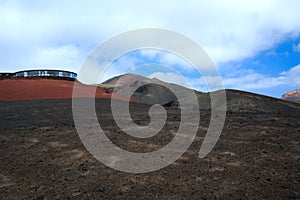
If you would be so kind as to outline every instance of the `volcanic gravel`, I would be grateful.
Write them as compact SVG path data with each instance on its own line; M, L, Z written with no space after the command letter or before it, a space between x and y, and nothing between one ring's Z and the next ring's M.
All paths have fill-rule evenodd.
M52 100L0 101L0 140L1 144L0 155L0 199L300 199L300 120L300 112L250 112L228 111L223 132L214 149L203 160L197 156L209 124L210 116L210 110L201 110L201 119L197 135L191 146L180 158L170 165L157 171L141 174L135 174L117 171L106 166L93 157L85 148L81 142L75 128L72 115L72 99ZM117 127L110 111L110 99L96 99L96 109L100 125L113 143L129 151L140 152L149 152L160 148L172 140L178 128L180 121L180 109L166 108L168 115L168 120L163 130L157 135L147 139L138 139L128 136ZM137 124L144 125L149 124L149 106L141 104L131 103L130 110L132 117Z

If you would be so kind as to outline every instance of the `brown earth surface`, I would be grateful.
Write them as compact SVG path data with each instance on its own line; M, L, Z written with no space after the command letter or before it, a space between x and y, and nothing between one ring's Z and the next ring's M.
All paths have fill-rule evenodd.
M4 101L19 100L49 99L63 99L72 98L73 87L75 82L68 80L60 80L41 78L30 79L28 78L21 79L6 79L0 80L0 100ZM83 91L90 91L95 87L89 85L85 85L77 82L76 87L80 90L84 92L76 97L91 97L95 96L97 98L111 98L111 94L106 93L105 89L101 87L97 87L96 92L88 93ZM117 98L124 99L128 99L127 97L118 95Z
M106 166L95 159L85 148L81 142L74 126L72 115L72 99L46 100L11 101L0 101L0 140L1 144L0 155L0 199L205 199L300 199L300 144L300 105L241 92L229 91L227 97L230 104L223 132L213 151L203 159L198 159L198 153L209 124L210 111L205 109L201 110L201 120L196 138L190 148L174 163L160 170L144 174L133 174L117 171ZM178 128L180 120L180 110L171 107L167 108L168 120L163 130L155 136L147 139L138 139L128 136L117 127L113 119L110 109L110 99L96 99L96 109L100 124L108 137L118 146L131 151L140 152L151 151L159 148L171 141ZM149 124L149 106L132 102L130 109L132 117L137 124Z

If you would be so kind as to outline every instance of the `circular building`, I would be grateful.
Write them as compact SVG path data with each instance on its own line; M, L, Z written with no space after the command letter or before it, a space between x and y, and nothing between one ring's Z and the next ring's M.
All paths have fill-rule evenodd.
M40 69L37 69L33 70L26 70L20 71L13 73L0 73L0 79L7 78L36 78L41 77L45 78L62 79L74 80L77 78L77 74L73 72L62 70L58 70Z
M73 72L61 70L25 70L23 71L19 71L14 73L14 77L56 77L71 78L75 79L77 76L77 74Z
M14 76L14 73L7 73L3 72L5 73L0 73L0 78L9 78Z

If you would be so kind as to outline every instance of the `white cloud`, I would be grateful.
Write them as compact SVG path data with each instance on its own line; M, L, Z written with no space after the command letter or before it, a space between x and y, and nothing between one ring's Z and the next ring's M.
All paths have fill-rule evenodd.
M208 75L204 77L193 77L183 76L179 74L172 72L156 72L149 75L148 78L156 78L165 82L177 84L181 85L188 88L192 88L196 90L205 92L209 91L213 91L217 90L224 89L222 82L222 81L219 76L209 75Z
M279 54L274 50L270 50L272 51L268 51L266 54L266 56L276 56Z
M176 55L175 53L162 50L142 49L143 50L139 50L141 56L143 56L147 62L150 58L150 62L158 63L178 71L183 71L186 73L192 73L190 74L197 72L194 66L188 62L188 58L184 58ZM210 63L206 66L198 66L198 68L205 70L209 69L213 70L208 67L210 67ZM197 55L197 59L201 59L203 56L201 57ZM206 59L207 59L205 56L202 62ZM193 54L189 54L187 55L191 55ZM190 56L193 57L195 56Z
M157 57L158 57L158 56L161 52L157 50L151 49L142 49L140 50L139 51L140 55L148 58L153 59Z
M0 2L0 22L1 26L0 33L0 71L13 70L20 66L36 65L42 63L46 65L51 64L54 69L65 64L76 65L98 44L108 38L119 33L133 29L149 27L167 28L185 34L203 46L216 63L220 63L239 60L253 56L259 52L269 49L288 37L299 36L300 30L299 13L300 1L268 0L236 1L238 0L220 1L213 0L204 2L195 0L186 2L177 0L153 1L88 1L84 3L77 1L33 1L17 1L5 0ZM66 55L65 61L59 59L55 62L57 54L51 50L48 56L44 56L44 52L57 47L59 51L63 51L61 46L77 46L77 57ZM36 57L39 62L27 61L27 57L32 58ZM78 66L67 66L76 70Z
M40 67L42 66L47 68L51 68L54 66L70 70L75 68L77 70L79 69L81 64L79 60L83 61L84 60L78 47L73 45L61 45L63 46L44 48L40 49L36 50L36 51L33 57L29 58L28 57L28 62L30 62L35 65L31 67Z
M280 72L280 76L286 78L286 80L285 84L288 84L294 86L300 86L300 64L296 66L287 71L285 71L281 73Z
M159 72L153 73L147 77L152 78L157 78L166 82L178 84L182 85L186 87L190 87L197 90L206 92L208 91L212 91L223 88L222 81L225 88L235 89L242 90L257 90L275 88L282 86L296 87L300 87L300 64L287 71L282 72L276 76L272 77L265 74L258 73L253 70L241 71L240 77L235 73L235 77L231 77L223 78L221 82L220 77L211 75L211 76L200 77L196 78L192 77L182 77L181 75L171 72L163 73L165 72ZM209 83L210 90L207 88Z
M136 54L127 54L123 56L122 56L116 60L115 61L115 62L108 66L107 70L105 71L104 72L102 76L99 80L100 83L113 77L126 73L128 73L135 68L135 66L141 61L134 55Z
M300 43L296 45L293 45L293 50L296 51L300 52Z
M188 79L193 89L204 92L214 91L224 89L224 85L221 77L217 75L204 75L206 76L195 78L190 78Z
M171 67L172 66L180 66L181 70L188 70L190 71L194 69L194 67L186 61L180 57L177 56L177 55L170 53L161 53L163 54L159 54L159 60L161 63Z
M252 70L250 70L245 74L241 76L232 77L228 78L223 78L223 82L226 88L238 89L243 90L262 89L275 88L279 86L292 86L299 87L300 85L300 64L296 66L287 71L285 71L274 77L263 74L258 73Z
M156 78L165 82L177 84L187 87L191 87L190 86L187 80L182 76L176 73L172 72L165 72L167 73L161 72L156 72L149 75L148 78Z

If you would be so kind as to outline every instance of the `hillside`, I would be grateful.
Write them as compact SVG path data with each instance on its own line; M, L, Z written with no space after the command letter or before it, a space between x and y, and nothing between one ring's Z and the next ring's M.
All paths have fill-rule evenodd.
M289 101L300 103L300 89L295 89L297 90L294 90L283 95L282 94L282 99Z
M104 82L100 85L105 88L111 93L115 87L117 92L123 93L125 96L127 91L131 88L138 88L135 92L132 97L136 99L140 102L145 103L150 105L155 104L159 104L167 106L172 106L178 107L179 104L176 97L167 87L177 90L185 91L190 89L177 85L169 83L163 82L157 79L151 79L137 75L131 74L126 74L120 76L114 77ZM242 91L226 89L227 111L232 112L252 112L257 113L261 112L278 113L290 112L294 113L300 112L300 105L296 104L292 102L288 102L283 100L265 96L248 92ZM207 110L211 109L211 105L210 94L197 91L194 91L198 98L199 106L202 110ZM122 84L116 85L122 77ZM186 101L190 101L189 96L185 96ZM218 93L221 91L216 91L214 93ZM142 85L142 87L138 87Z
M173 90L190 91L188 89L178 85L164 82L157 79L152 79L132 74L126 74L109 79L97 87L95 97L98 98L111 98L114 89L119 94L114 96L120 99L128 99L130 95L128 91L136 88L131 100L135 99L136 101L150 105L155 104L160 104L169 107L180 107L176 97L169 88L173 88ZM40 78L32 79L24 78L22 79L8 79L0 80L0 101L46 99L65 99L72 98L72 96L74 81L66 80L56 80ZM226 90L227 102L227 110L230 112L262 112L277 113L289 111L293 113L298 112L300 105L289 101L296 100L299 94L296 90L283 96L288 101L264 96L247 92L234 90ZM199 105L202 110L210 110L210 97L209 93L194 91L198 98ZM91 86L78 83L78 89L84 91L90 89ZM77 97L93 97L94 94L85 94ZM190 100L188 94L185 98L188 103ZM116 85L122 77L122 84Z
M72 98L73 88L75 82L70 80L64 80L44 78L20 78L16 79L6 79L0 80L0 101L25 100L30 100L51 99L67 99ZM87 94L85 93L76 97L92 97L95 95L96 98L111 98L111 94L108 94L102 87L97 87L95 94ZM83 90L81 91L90 90L91 86L78 83L78 90ZM128 99L128 97L122 96L117 97L123 99Z
M108 167L97 160L85 149L76 131L73 120L72 111L72 101L68 99L50 100L0 101L0 140L1 144L0 159L0 193L1 199L242 199L246 198L261 199L293 199L300 199L299 186L299 150L300 134L299 113L291 113L287 110L280 113L258 112L228 112L223 132L214 149L203 159L199 159L198 154L208 127L210 116L209 110L202 110L198 132L191 147L177 160L169 166L154 172L143 174L134 174L117 171ZM110 108L110 99L96 99L96 109L99 122L107 137L115 144L125 150L135 152L149 152L161 148L170 142L178 129L180 121L180 110L171 107L167 108L168 119L162 131L153 137L145 139L139 139L130 136L118 128L114 121ZM149 124L148 105L132 103L130 113L137 124Z
M114 88L116 93L119 93L128 96L128 91L134 90L132 97L143 103L151 105L154 104L159 104L163 105L176 100L176 96L167 88L161 85L167 84L170 88L171 85L167 83L161 81L157 79L151 79L141 76L133 74L127 74L115 77L114 77L102 83L100 86L107 89L108 92L112 92ZM171 87L181 87L179 86L175 85Z
M299 177L300 108L299 104L246 92L233 90L226 90L228 110L223 131L215 147L205 158L199 159L198 153L208 129L211 117L209 93L196 92L201 107L199 128L191 146L178 160L166 167L150 173L134 174L117 171L108 167L97 160L84 146L78 134L73 120L71 95L73 82L66 81L40 80L18 80L9 82L9 80L0 84L1 91L0 96L0 140L1 144L0 157L0 199L159 199L275 199L300 199L299 187L300 175ZM110 82L105 83L103 87L98 87L95 108L100 126L113 144L128 151L143 153L158 150L172 141L180 125L181 111L178 107L176 100L164 86L158 86L158 80L139 77L134 85L126 84L117 86L120 92L138 86L143 83L148 83L134 94L140 101L149 100L146 104L130 102L130 113L134 122L139 125L146 125L150 123L149 114L150 104L170 102L165 105L167 116L166 123L160 132L154 136L145 139L132 137L118 127L111 111L111 96L108 92L115 87L116 79ZM115 155L114 162L118 162L119 156ZM78 85L83 89L90 86ZM172 87L182 87L172 84ZM105 144L104 140L98 144Z

